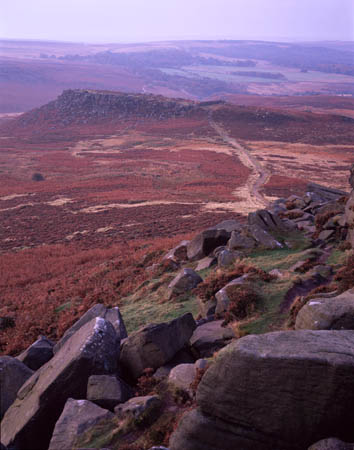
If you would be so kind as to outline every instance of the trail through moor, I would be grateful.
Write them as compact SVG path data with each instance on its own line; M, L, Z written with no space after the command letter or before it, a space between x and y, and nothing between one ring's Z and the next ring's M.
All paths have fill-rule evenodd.
M242 203L247 203L247 208L251 211L269 206L269 202L261 191L261 188L266 184L272 174L252 155L248 149L241 144L235 139L229 136L226 130L218 123L216 123L210 113L209 120L210 125L227 145L229 146L233 154L238 157L242 164L251 170L251 173L247 180L246 185L242 190L238 189L234 191L235 195L242 197Z

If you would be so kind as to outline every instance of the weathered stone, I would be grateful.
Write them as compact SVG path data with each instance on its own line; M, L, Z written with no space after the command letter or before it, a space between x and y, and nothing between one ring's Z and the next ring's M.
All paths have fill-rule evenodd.
M164 257L163 259L165 260L167 259L171 259L177 262L187 261L187 247L190 241L186 240L184 240L174 248L169 251Z
M198 284L202 282L203 280L194 270L187 268L181 270L179 274L172 280L168 287L172 292L174 294L181 294L189 291L195 288Z
M103 318L108 321L112 324L118 336L121 340L127 337L127 334L124 322L118 306L110 309L106 308L103 304L96 304L85 313L73 326L68 329L58 343L53 347L54 354L61 348L70 337L74 334L84 325L90 321L94 318L99 317Z
M249 227L249 232L251 236L255 239L260 246L265 248L268 249L276 249L283 248L283 245L279 242L269 233L265 230L256 225L252 225L250 226Z
M25 364L10 356L2 356L0 359L0 385L1 389L0 404L0 420L11 405L15 400L18 391L27 379L30 378L33 373Z
M232 232L230 240L228 242L228 247L230 250L245 249L251 249L255 247L257 245L255 239L251 238L253 237L248 236L242 232L237 231L233 231L235 232Z
M272 213L265 209L263 210L258 210L255 212L249 213L248 218L248 223L249 227L257 227L268 232L269 231L282 231L286 230L286 226L282 220L278 215Z
M320 240L324 240L324 241L329 239L334 235L335 231L333 230L323 230L318 236Z
M241 252L231 251L226 249L219 253L218 258L218 266L221 267L226 267L234 263L237 259L242 258L242 254Z
M134 378L138 378L142 373L144 369L149 368L157 369L171 360L177 352L183 348L188 342L194 331L196 324L191 314L188 313L168 323L151 324L134 333L128 337L122 345L121 358L121 363Z
M231 232L227 231L224 229L213 228L204 231L198 235L188 244L187 249L187 254L188 260L193 261L201 259L208 255L216 248L220 246L225 245L231 236Z
M87 399L105 409L113 410L116 405L120 403L123 403L133 396L133 391L125 382L112 375L93 375L89 377L87 387Z
M227 288L234 285L243 284L245 281L249 276L249 274L245 274L245 275L239 277L233 280L228 283L221 289L215 294L216 302L216 306L215 313L218 314L222 314L227 311L230 301L230 300L227 293Z
M297 316L296 320L295 329L322 330L354 330L354 288L332 298L317 298L314 300L310 300L307 304L302 307Z
M191 387L190 387L194 380L196 375L196 369L195 364L180 364L172 369L168 377L168 383L173 389L182 390L186 392L192 397L192 391Z
M87 382L90 375L112 373L116 372L119 353L119 340L112 324L102 318L94 318L88 323L82 326L63 346L54 356L54 357L31 376L18 392L16 400L7 411L1 423L1 434L3 443L8 446L13 446L17 449L30 449L43 450L47 449L53 429L68 398L72 397L85 398Z
M198 356L203 358L212 356L214 352L227 345L235 336L235 335L231 328L222 326L224 320L214 321L208 322L196 328L190 340L191 346L195 351Z
M354 450L354 444L346 443L338 439L334 438L329 438L320 441L312 445L307 449L310 450Z
M204 301L205 300L198 297L197 296L198 307L199 307L198 311L201 316L201 317L206 318L213 315L215 312L216 307L217 303L215 299L214 298Z
M108 420L113 418L114 414L102 408L87 400L76 400L69 398L66 403L62 413L56 423L48 450L60 450L76 448L75 444L82 434L92 427L96 425L103 420Z
M29 347L16 358L29 367L30 369L35 370L39 369L42 365L49 361L53 356L53 349L54 343L48 339L44 336L39 336L39 338Z
M145 396L143 397L136 397L132 398L123 404L119 404L115 409L115 412L119 418L129 418L134 421L136 425L139 425L151 423L158 415L162 404L160 399L156 396Z
M184 417L170 442L171 450L224 450L230 448L251 450L286 450L304 450L314 442L332 435L349 442L354 440L353 416L354 412L354 331L308 331L277 332L260 335L250 335L232 343L220 352L219 357L203 376L197 391L197 404L199 408Z
M199 261L197 266L195 270L198 272L209 268L216 264L217 260L216 257L205 257Z

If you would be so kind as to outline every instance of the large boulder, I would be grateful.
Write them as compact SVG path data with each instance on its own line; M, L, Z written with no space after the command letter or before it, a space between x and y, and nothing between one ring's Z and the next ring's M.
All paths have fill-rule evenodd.
M172 294L181 294L189 291L196 287L200 283L204 280L191 268L186 268L181 270L179 274L172 280L168 287Z
M311 300L301 308L296 318L295 329L322 330L354 330L354 288L332 298L318 298Z
M27 379L30 378L33 373L27 366L13 357L9 356L2 356L0 359L0 384L1 388L0 405L0 421L7 410L15 400L18 391Z
M89 429L104 420L109 420L113 418L114 414L102 408L87 400L76 400L69 398L66 403L64 409L55 426L48 450L60 450L76 448L75 444L82 434L83 434Z
M195 261L203 258L207 256L215 249L220 246L226 245L231 235L231 231L228 231L224 229L212 228L202 232L198 235L188 244L187 249L187 256L189 261Z
M275 232L283 231L287 229L286 223L277 215L268 210L264 209L262 210L258 210L255 212L249 213L248 218L248 225L252 227L252 226L256 226L266 231Z
M350 442L354 440L353 416L354 410L354 331L308 331L275 332L262 335L250 335L232 343L220 352L219 358L207 371L200 382L197 392L197 402L198 408L185 416L170 441L171 450L225 450L231 448L247 450L305 450L313 443L331 435Z
M120 403L123 403L133 396L133 390L122 380L113 375L93 375L89 377L87 387L87 399L103 408L113 410L116 405Z
M35 370L39 369L42 365L49 361L53 356L53 349L54 343L48 339L44 336L39 336L39 338L29 347L16 358L29 367L30 369Z
M172 249L164 256L163 260L172 260L178 262L186 261L187 259L187 247L190 241L184 240L182 242Z
M68 398L85 398L88 378L94 374L105 374L114 373L117 369L117 363L119 356L119 340L112 324L102 318L94 318L88 323L81 327L63 346L52 359L31 376L18 392L17 399L7 411L1 423L1 439L4 444L19 450L47 450L55 424L59 417Z
M57 344L53 347L54 355L65 343L65 342L83 326L94 318L100 317L110 322L113 326L117 334L118 338L122 340L127 337L127 333L125 325L122 316L118 307L115 307L110 309L106 308L103 304L97 304L92 307L76 322L65 332L63 336Z
M162 366L172 359L176 353L188 344L189 340L192 335L196 325L192 315L188 313L167 323L151 324L132 334L123 342L120 361L122 365L129 373L134 378L138 378L146 368L151 368L156 369Z
M168 383L172 390L178 391L181 390L187 393L192 397L193 393L191 385L195 379L197 372L195 364L180 364L173 368L170 372L168 378Z
M236 231L232 232L230 239L228 242L228 246L229 250L234 250L251 249L255 247L256 247L257 243L254 239L246 234L245 230L241 231Z

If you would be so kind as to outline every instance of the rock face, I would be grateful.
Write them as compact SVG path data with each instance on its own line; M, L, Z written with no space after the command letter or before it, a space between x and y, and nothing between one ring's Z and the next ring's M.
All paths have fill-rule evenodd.
M117 368L117 362L119 355L119 340L112 324L101 318L95 318L80 328L63 346L52 359L31 376L18 392L17 399L7 411L1 424L1 439L4 444L20 450L47 450L54 426L68 398L85 398L87 382L90 375L114 373Z
M173 294L181 294L189 291L196 287L200 283L204 280L193 270L188 268L186 268L181 270L181 271L172 281L168 286L170 290L171 290Z
M221 351L219 359L207 371L198 387L197 396L198 409L184 416L170 443L171 450L225 450L231 448L239 448L245 450L271 449L278 450L292 449L304 450L317 441L331 435L350 442L354 440L354 431L352 419L354 412L354 331L295 331L293 332L276 332L263 335L250 335L236 341Z
M114 414L102 408L87 400L76 400L69 398L66 403L64 409L55 426L48 450L57 450L72 449L77 439L87 430L103 420L112 419Z
M113 410L116 405L120 403L123 403L133 396L132 389L123 381L112 375L93 375L89 377L87 387L87 399L106 409Z
M54 354L61 348L70 337L74 334L84 325L93 319L98 317L103 318L108 321L112 324L117 334L119 339L123 339L127 337L127 333L124 322L118 306L110 309L106 308L103 304L96 304L91 308L76 322L65 333L59 342L53 347Z
M168 323L151 324L136 332L129 336L124 342L122 346L120 362L126 369L133 378L138 378L142 373L144 369L149 368L157 369L167 363L180 350L187 344L194 331L196 324L191 314L188 313Z
M10 356L2 356L0 359L0 384L1 388L0 405L0 421L7 410L15 400L18 391L27 379L30 378L33 373L25 364Z
M354 330L354 288L332 298L316 298L308 302L299 312L296 319L295 328L297 330L303 329L316 330Z
M29 367L30 369L35 370L39 369L42 365L49 361L53 356L53 349L54 343L48 339L44 336L40 336L33 344L17 357L18 361L19 360Z
M351 169L351 174L349 180L350 183L353 190L352 190L349 198L346 204L345 215L346 225L347 223L348 229L348 236L347 238L353 249L354 247L354 164Z

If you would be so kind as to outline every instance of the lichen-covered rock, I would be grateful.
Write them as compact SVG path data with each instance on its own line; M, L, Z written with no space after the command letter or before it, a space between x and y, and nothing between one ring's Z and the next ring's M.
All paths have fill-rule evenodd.
M115 409L115 412L119 418L124 419L128 418L134 421L136 425L141 425L151 423L157 416L160 410L162 402L159 397L155 396L144 396L142 397L134 397L129 400L123 404L119 404Z
M102 408L87 400L76 400L69 398L66 403L62 413L56 423L48 450L60 450L76 448L75 444L82 434L92 427L93 427L102 420L108 420L113 418L114 414Z
M133 378L138 378L146 368L151 368L156 369L162 366L172 359L176 353L184 347L189 341L196 326L193 316L189 313L182 316L167 323L151 324L130 335L124 342L122 346L120 362Z
M170 442L171 450L224 450L232 448L246 450L305 450L313 443L332 435L349 442L354 440L353 416L354 412L354 331L292 331L247 336L232 343L220 352L218 360L208 369L199 385L197 392L197 401L198 409L184 416Z
M68 329L58 343L53 347L54 355L65 343L65 342L83 326L94 318L99 317L103 318L108 321L112 324L118 336L121 340L127 337L127 333L124 322L118 306L110 309L106 308L103 304L97 304L92 307L76 322Z
M17 393L26 380L32 376L33 371L24 364L11 356L2 356L0 359L0 384L1 388L0 405L0 421L11 404L15 401Z
M296 318L295 329L322 330L354 330L354 288L332 298L318 298L310 300L308 303L301 308Z
M40 450L47 450L52 432L68 398L85 398L88 378L94 374L104 374L115 373L119 356L119 340L112 324L102 318L94 318L88 323L84 325L69 339L65 343L52 359L44 365L29 378L18 392L16 400L7 411L1 423L1 440L6 445L21 450L33 449Z

